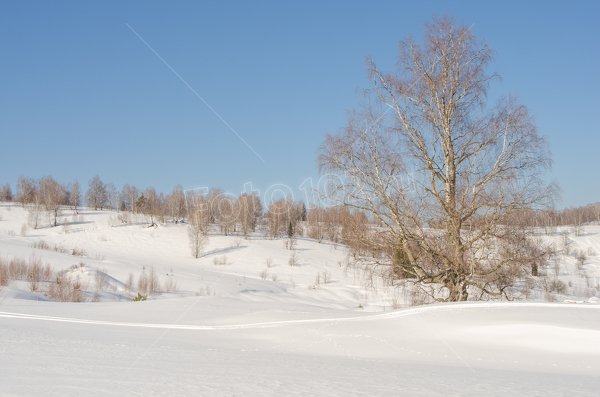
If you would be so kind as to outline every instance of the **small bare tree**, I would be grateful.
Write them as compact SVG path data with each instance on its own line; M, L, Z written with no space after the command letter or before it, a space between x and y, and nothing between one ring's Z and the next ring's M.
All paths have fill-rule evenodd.
M27 208L28 212L27 222L30 228L36 229L39 227L42 220L44 211L44 207L40 196L36 194L33 202L29 204Z
M294 251L288 261L289 266L293 266L292 267L296 266L299 262L299 258L298 254Z
M13 194L10 186L7 182L5 185L0 185L0 201L9 202L13 201Z
M237 199L237 204L238 208L239 220L241 231L245 238L248 238L249 234L255 231L259 219L262 214L262 205L259 197L255 194L250 194L242 193Z
M171 219L174 223L178 223L183 220L187 217L186 202L185 195L181 186L182 185L178 185L173 189L172 193L167 196L165 200L165 204L167 212Z
M131 293L134 283L134 277L133 273L130 272L124 284L124 286L127 291L128 295Z
M17 201L22 204L23 207L30 203L33 203L37 194L37 184L35 180L31 178L20 175L18 179L17 190Z
M93 208L95 210L99 209L102 210L106 206L107 200L107 194L104 183L103 183L98 175L95 175L88 183L89 188L86 194L85 198L89 207Z
M96 271L94 274L94 281L96 286L96 290L99 292L103 292L106 287L108 282L108 277L103 267L96 269Z
M73 183L69 184L67 189L69 193L69 204L74 212L78 215L78 209L81 205L81 191L79 183L76 178Z
M50 176L47 176L40 179L38 184L39 186L38 194L50 221L50 226L58 227L58 218L61 214L61 204L64 200L65 192L65 188Z
M194 258L198 258L202 255L203 249L208 242L209 239L208 234L209 228L208 217L208 213L205 208L200 208L192 211L190 215L188 230L188 237L192 255Z

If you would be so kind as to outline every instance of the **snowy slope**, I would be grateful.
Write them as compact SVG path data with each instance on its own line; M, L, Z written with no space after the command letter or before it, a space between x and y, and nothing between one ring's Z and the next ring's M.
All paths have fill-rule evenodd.
M344 248L300 238L298 246L299 264L291 268L287 263L291 254L280 240L253 239L238 241L237 237L211 236L204 258L191 259L184 224L150 228L140 225L110 227L115 213L85 210L65 235L61 227L30 230L25 237L19 234L27 215L21 208L4 206L0 213L0 255L4 258L38 256L59 270L84 262L84 270L73 271L89 281L88 303L64 303L44 301L44 296L30 291L23 280L5 288L0 299L0 395L385 395L598 395L600 384L600 305L592 303L549 303L534 297L535 301L446 304L391 310L392 291L381 284L377 289L365 290L361 272L346 269ZM577 269L576 260L567 254L559 265L560 278L572 282L568 293L558 299L591 300L571 294L575 291L592 294L600 263L597 256L590 255L582 269ZM169 277L179 283L179 291L160 294L144 302L133 302L124 284L129 272L137 276L153 267L163 282ZM581 237L570 236L571 249L600 252L600 228L589 226ZM86 250L84 257L30 248L32 243L43 239L47 244ZM94 294L94 271L101 266L109 277L109 286L99 293L100 302L90 302ZM331 282L316 284L316 275L328 272ZM227 265L213 265L213 258L227 256ZM266 269L269 275L264 281L259 274ZM267 257L274 259L270 269L266 265Z

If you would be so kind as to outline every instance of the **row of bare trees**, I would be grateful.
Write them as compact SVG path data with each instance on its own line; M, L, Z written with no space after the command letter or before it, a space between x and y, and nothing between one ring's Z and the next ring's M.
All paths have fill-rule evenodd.
M77 180L66 185L62 184L49 175L36 180L32 178L21 176L18 179L16 201L29 209L29 223L34 228L38 228L45 218L50 226L58 226L58 219L61 214L61 209L66 206L70 207L76 211L81 204L81 194L79 184ZM11 194L9 185L5 185L5 191Z
M258 195L243 193L237 196L225 192L220 188L213 188L204 193L192 191L185 192L181 186L177 185L170 194L166 195L152 187L141 190L126 183L119 192L112 183L105 184L97 174L88 183L88 188L84 197L89 208L96 210L108 209L143 215L150 227L160 223L172 222L177 223L186 221L208 231L208 225L214 224L223 235L240 234L246 237L263 225L271 237L277 237L288 232L291 224L292 230L302 231L296 224L306 218L306 209L303 202L293 202L290 198L271 202L266 212ZM62 207L69 207L76 211L81 205L82 197L80 185L77 181L64 186L49 175L38 180L23 176L19 176L15 198L9 185L0 186L0 200L5 201L17 201L33 213L32 227L36 228L40 226L42 212L47 212L50 226L57 226ZM127 223L127 218L123 216L122 221Z
M533 227L544 228L547 234L553 234L558 226L572 226L576 229L581 229L583 225L593 223L600 224L600 202L577 207L569 207L562 210L551 209L542 211L527 211L520 214L515 221L528 226Z
M0 201L7 202L12 202L14 198L10 184L6 183L5 185L0 185Z

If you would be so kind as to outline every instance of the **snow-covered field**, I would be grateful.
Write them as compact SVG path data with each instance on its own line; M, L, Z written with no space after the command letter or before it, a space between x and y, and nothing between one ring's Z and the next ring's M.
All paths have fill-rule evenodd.
M573 255L560 256L560 261L543 270L566 282L565 294L551 294L552 303L543 291L533 291L528 302L486 302L403 307L406 296L381 282L366 290L362 271L346 267L344 247L300 238L295 251L299 259L296 267L287 265L292 252L284 247L282 240L212 236L202 259L191 258L185 225L170 224L155 228L133 224L113 227L116 212L82 210L74 223L70 210L64 213L72 223L67 229L46 227L20 234L28 214L20 208L0 203L0 255L6 261L19 256L27 261L32 254L59 270L68 269L69 278L78 278L86 287L87 303L48 302L42 284L33 292L29 281L14 281L0 293L0 395L418 395L536 395L594 396L600 394L600 308L597 288L600 263L600 226L587 226L582 237L569 236L569 251L586 253L587 258L582 268ZM137 289L124 286L131 272L136 282L143 270L147 274L153 268L163 287L167 281L177 282L179 288L138 302L131 301ZM41 240L69 251L75 248L86 252L83 257L30 247ZM108 275L102 291L97 291L95 270L101 268ZM543 237L562 245L563 237Z

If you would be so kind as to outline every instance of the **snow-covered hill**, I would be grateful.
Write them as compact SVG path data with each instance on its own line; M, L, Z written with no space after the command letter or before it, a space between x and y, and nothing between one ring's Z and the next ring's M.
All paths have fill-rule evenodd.
M300 238L296 250L297 266L287 264L293 252L284 248L283 240L268 240L257 235L248 240L233 236L211 236L203 258L191 258L185 225L173 224L152 228L138 224L119 225L116 212L82 210L75 220L69 210L65 214L71 225L20 232L28 214L16 205L0 204L0 255L6 263L15 258L42 261L85 286L85 303L50 302L44 293L47 282L14 281L0 293L0 395L446 395L597 395L600 382L600 307L597 303L600 260L600 226L588 226L581 237L542 237L559 245L568 243L570 253L543 270L566 283L564 294L532 290L530 301L447 304L407 308L406 295L378 280L367 289L362 270L347 266L344 247ZM143 302L132 302L139 276L154 270L163 290ZM42 241L59 252L31 247ZM575 256L580 251L587 255L582 267ZM102 288L98 288L96 269L102 269ZM167 283L179 285L174 291L165 292ZM126 285L132 272L133 288Z

